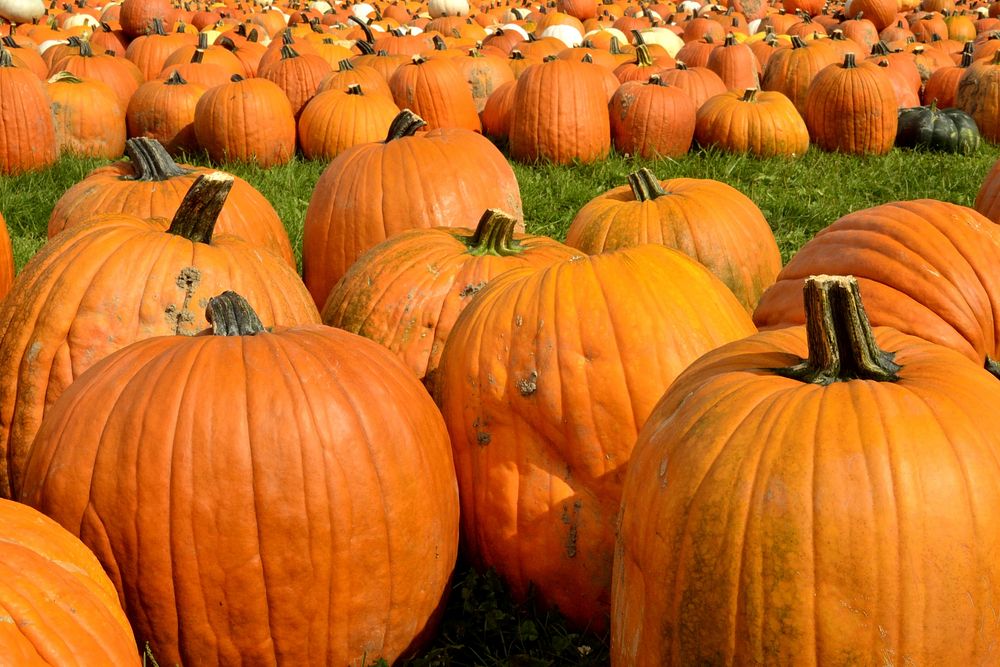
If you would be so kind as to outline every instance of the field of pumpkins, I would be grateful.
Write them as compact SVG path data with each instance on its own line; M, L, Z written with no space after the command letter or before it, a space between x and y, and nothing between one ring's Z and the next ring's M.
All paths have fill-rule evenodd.
M749 0L361 1L0 0L0 665L660 666L713 665L1000 665L1000 427L1000 165L1000 0Z

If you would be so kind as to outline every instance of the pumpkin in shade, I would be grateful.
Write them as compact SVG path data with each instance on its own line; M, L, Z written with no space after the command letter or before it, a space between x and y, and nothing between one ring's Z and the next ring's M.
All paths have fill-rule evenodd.
M67 190L55 204L49 219L47 232L49 239L67 228L79 225L95 215L109 213L128 213L142 218L173 217L186 192L199 175L213 171L207 168L175 163L158 142L152 139L141 137L126 141L126 150L129 160L94 169L84 179ZM244 179L234 176L233 190L226 200L215 227L217 233L236 235L253 244L266 248L280 257L293 268L296 264L293 251L282 221L268 200Z
M68 72L60 72L47 81L46 91L51 101L52 114L57 141L61 152L86 156L107 158L111 159L121 157L124 151L126 138L125 110L120 106L118 97L107 85L96 79L82 79Z
M175 155L182 152L192 152L198 148L194 127L195 107L206 88L187 81L174 70L168 78L145 82L131 97L126 112L126 121L129 137L147 137L159 141L170 154Z
M979 60L970 65L961 76L955 101L956 107L968 113L975 121L983 137L992 143L1000 143L1000 50L997 50L991 60Z
M935 101L928 106L903 109L899 111L897 135L895 146L964 154L974 153L979 147L981 141L979 131L973 118L960 109L938 109Z
M986 665L1000 662L1000 632L993 609L1000 592L1000 431L990 418L1000 397L996 379L952 350L886 328L871 329L852 279L819 275L806 283L807 326L760 333L704 355L674 382L642 428L625 482L615 561L611 665L634 667L710 664L842 664Z
M321 313L324 323L364 336L381 344L402 358L413 373L431 389L443 349L456 319L472 298L500 273L518 267L544 267L579 254L576 250L544 236L514 234L517 220L501 211L492 208L484 213L475 229L447 228L416 229L399 234L377 245L360 258L334 287Z
M0 606L0 663L7 665L141 665L131 629L113 585L92 552L77 538L57 523L36 510L22 504L0 499Z
M603 159L610 151L610 123L608 107L609 98L604 87L604 70L597 66L576 61L554 59L528 68L517 80L509 132L509 147L511 158L521 162L547 161L558 164L568 164L576 160L586 163Z
M853 53L847 53L842 64L828 65L815 76L806 96L804 117L812 143L823 150L854 154L884 154L890 151L894 143L897 127L897 100L889 76L878 67L858 67Z
M778 91L761 91L756 88L749 88L742 92L733 90L710 99L698 109L695 137L700 146L714 146L725 151L739 153L749 153L757 157L789 156L802 156L809 148L809 134L805 123L788 97Z
M274 83L264 78L244 79L237 75L231 82L208 90L199 99L195 107L194 129L199 145L206 150L213 161L220 162L231 161L252 162L263 168L287 163L293 157L296 141L296 125L293 109L284 91Z
M730 291L701 265L675 250L651 244L558 263L543 269L515 269L496 278L474 298L458 318L446 344L436 383L439 403L451 436L460 491L463 543L474 565L496 568L517 600L524 600L530 589L544 607L557 607L573 625L601 632L608 624L614 535L622 482L638 430L673 379L695 358L719 345L754 333L747 313Z
M171 220L146 220L121 212L69 229L48 242L18 275L8 297L0 306L0 464L0 496L16 493L26 457L44 413L72 381L105 356L138 340L155 336L197 333L206 326L199 302L230 287L252 295L266 325L318 322L319 316L296 272L274 255L229 234L213 237L214 225L234 177L219 172L199 175Z
M15 270L15 265L11 240L7 226L2 214L0 214L0 300L6 297L13 282Z
M856 276L871 319L874 325L887 326L954 349L997 373L995 358L1000 360L1000 274L994 268L1000 264L1000 228L972 209L936 200L918 200L892 203L850 213L821 231L794 255L778 276L774 285L762 296L753 317L759 328L778 328L802 324L806 320L799 293L803 280L811 275L830 273Z
M681 251L704 265L726 284L749 311L753 309L761 295L773 282L781 267L780 253L768 222L753 201L731 186L715 180L681 178L659 181L650 170L643 168L629 176L627 185L611 189L587 203L574 217L567 234L566 243L588 254L593 254L649 243L661 244Z
M663 83L659 76L654 74L646 82L632 81L622 84L614 93L609 104L609 113L612 141L617 151L624 154L650 158L661 156L674 157L684 155L690 148L695 131L696 109L693 101L682 89Z
M496 88L486 101L485 105L480 113L483 133L490 138L506 141L508 137L514 98L516 90L516 80L502 84Z
M434 634L455 562L458 544L458 500L448 436L441 417L424 388L392 353L364 338L315 323L266 329L243 298L229 292L208 300L209 335L156 337L128 346L84 375L52 408L31 458L22 499L78 534L112 575L135 631L162 663L197 665L271 664L362 665L381 657L391 662L416 650Z
M345 91L329 90L320 93L310 100L300 115L298 122L299 144L305 157L309 159L331 160L343 151L355 145L378 141L386 136L389 126L400 111L389 97L378 94L368 95L359 84L351 84Z
M388 238L406 230L439 226L473 227L487 208L498 208L507 212L521 223L523 216L519 188L513 171L503 154L484 136L463 128L443 128L417 133L424 125L422 118L404 109L394 120L384 141L358 145L344 151L331 161L317 182L306 212L303 235L303 277L317 304L322 308L332 287L364 252Z
M0 174L13 175L46 168L56 161L58 154L54 125L49 107L49 100L43 84L31 70L15 67L9 49L0 46L0 117L3 121L0 125Z

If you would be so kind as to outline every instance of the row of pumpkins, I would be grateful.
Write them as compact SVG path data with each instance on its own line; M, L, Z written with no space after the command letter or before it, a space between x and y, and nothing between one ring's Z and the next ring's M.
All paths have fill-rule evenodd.
M341 173L325 172L313 195L306 235L325 243L327 257L305 254L307 283L265 241L274 229L253 229L263 198L230 174L174 164L156 141L130 139L131 161L99 169L62 195L49 226L62 228L16 277L0 309L0 492L25 504L3 503L0 525L0 662L137 665L136 642L147 643L161 664L360 664L412 655L434 637L461 542L472 563L497 569L518 599L533 595L581 628L611 631L614 665L794 663L806 655L825 665L884 658L917 664L988 664L999 659L994 602L999 594L1000 432L988 424L1000 396L1000 227L1000 164L987 176L974 209L932 200L898 202L848 214L810 240L783 269L769 224L751 200L724 183L700 179L659 180L646 168L581 208L565 243L520 233L520 197L510 168L491 144L468 130L442 130L354 147ZM398 182L408 166L427 159L437 177ZM224 221L245 223L244 237L218 232ZM480 154L454 134L481 140ZM486 171L482 184L458 175Z
M429 129L460 126L508 143L512 160L565 162L602 160L613 147L625 154L679 156L694 143L763 156L804 154L811 142L823 149L854 153L885 153L895 145L920 145L961 152L976 150L981 133L989 142L1000 140L1000 19L946 7L948 0L926 0L936 10L881 15L858 0L841 13L789 13L767 6L763 18L711 4L695 12L668 4L669 23L650 7L606 4L601 15L585 18L576 7L498 8L471 16L430 16L405 5L354 5L328 10L216 4L180 12L166 2L128 1L99 8L80 0L77 6L52 10L51 20L9 29L0 48L0 172L10 174L51 165L61 150L110 158L122 156L126 137L147 136L162 142L172 154L205 149L213 160L255 161L265 167L289 161L299 148L306 158L330 160L352 145L384 139L398 111L407 107L424 118Z

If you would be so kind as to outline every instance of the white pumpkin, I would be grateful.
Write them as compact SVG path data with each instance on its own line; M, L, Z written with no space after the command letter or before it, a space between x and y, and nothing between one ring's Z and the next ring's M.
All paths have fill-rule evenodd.
M695 15L701 7L701 3L694 0L685 0L678 5L678 11L683 12L690 12Z
M352 15L356 17L364 20L368 23L369 17L375 14L375 8L371 5L367 3L359 3L352 6L351 11Z
M313 10L321 14L325 14L332 11L332 7L329 3L324 0L315 0L309 3L309 9Z
M431 17L436 18L448 16L467 16L470 12L470 8L468 0L429 0L428 5L428 10Z
M501 25L501 29L507 32L511 31L515 32L521 36L523 40L528 40L529 38L528 32L520 25L512 23Z
M583 40L583 36L577 28L571 25L561 24L556 24L548 27L541 33L540 38L554 37L566 45L567 48L572 48L580 45Z
M0 0L0 17L4 18L13 23L28 23L45 15L46 5L40 0Z
M684 46L684 40L670 29L663 27L658 28L650 28L641 31L641 36L644 42L648 44L657 44L661 46L673 57Z

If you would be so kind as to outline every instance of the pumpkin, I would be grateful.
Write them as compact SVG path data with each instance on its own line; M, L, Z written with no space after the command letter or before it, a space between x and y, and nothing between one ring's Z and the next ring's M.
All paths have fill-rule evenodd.
M997 381L952 350L885 328L870 329L856 286L848 277L818 276L806 283L807 326L761 333L706 354L676 380L653 411L639 435L624 487L616 550L611 665L643 667L695 664L802 664L824 665L902 663L929 665L995 664L1000 658L1000 633L991 607L1000 594L1000 513L1000 431L986 419L1000 398Z
M757 157L786 156L790 157L801 156L809 149L809 135L805 123L789 98L777 91L761 91L756 88L749 88L744 91L731 91L709 99L698 109L696 122L695 137L700 146L714 146L728 152L749 153Z
M40 0L0 0L0 17L4 18L13 23L29 23L44 16L45 12L45 4Z
M0 577L4 584L0 589L0 662L10 665L141 665L133 636L113 585L92 552L76 537L50 518L23 504L0 499Z
M491 209L484 213L475 229L447 228L416 229L401 233L377 245L362 256L333 288L322 311L323 323L364 336L384 346L402 358L414 374L431 390L443 350L456 319L474 296L499 274L516 267L543 267L577 255L576 250L543 236L515 234L516 220L502 211Z
M165 61L173 52L191 42L189 38L181 33L167 33L162 20L157 18L152 21L150 32L134 38L128 45L125 52L125 58L134 63L142 73L146 80L154 80L163 69Z
M711 51L707 61L707 67L718 75L726 86L727 90L737 89L742 90L759 87L759 76L761 68L749 45L736 41L734 33L730 32L726 35L724 43Z
M772 284L781 267L780 253L769 225L758 207L747 197L731 186L715 180L681 178L659 181L650 170L643 168L629 176L628 185L614 188L591 200L574 217L567 234L566 243L588 254L593 254L649 243L656 243L677 249L703 264L727 285L748 310L752 310L763 292Z
M49 106L49 100L42 83L31 70L15 67L9 50L0 46L0 117L3 121L0 125L0 174L13 175L48 167L56 161L58 154L54 125Z
M79 53L70 55L55 61L49 73L50 78L61 71L66 71L79 77L96 79L108 85L117 95L122 110L126 109L132 95L145 80L143 73L133 63L126 59L107 54L94 54L88 42L82 42Z
M374 342L315 323L266 330L243 299L229 292L208 300L211 335L156 337L127 347L84 374L53 407L31 457L22 500L40 509L79 535L113 577L135 631L163 664L215 665L276 664L361 665L382 656L390 662L419 648L434 633L455 563L458 541L457 488L445 427L429 395L398 359ZM68 464L74 475L53 474Z
M355 145L377 141L384 137L393 120L400 111L391 98L379 94L367 95L360 84L351 84L345 91L329 90L320 93L310 100L299 117L298 126L299 144L304 155L309 159L331 160L346 149Z
M325 92L329 90L335 90L342 91L355 84L361 85L366 95L381 95L392 99L392 94L387 82L378 71L371 67L361 65L355 66L348 58L338 62L338 69L328 74L320 83L316 93Z
M263 168L287 163L294 154L296 142L296 125L294 112L288 97L278 85L264 78L245 79L235 75L231 82L208 90L199 98L195 109L194 128L199 145L206 150L213 161L220 162L231 161L252 162Z
M530 589L543 607L557 607L573 626L601 632L608 624L615 518L619 510L621 485L637 432L660 396L684 367L707 350L754 332L746 312L725 286L695 261L674 250L652 244L558 263L543 269L515 269L498 276L472 300L459 317L446 344L436 385L437 397L451 436L459 482L463 543L473 564L493 568L506 580L515 599L524 601Z
M15 272L15 268L12 245L8 228L2 214L0 214L0 300L6 297L13 282Z
M293 114L297 119L306 105L315 95L323 79L332 73L332 67L321 57L313 53L300 54L290 45L282 47L280 59L260 68L258 76L273 82L286 94L291 104Z
M514 97L516 90L516 80L502 84L494 90L487 100L480 114L483 131L483 134L495 140L506 141L509 134Z
M126 150L129 160L94 169L84 179L67 190L56 203L49 218L47 234L50 239L67 228L81 224L94 215L108 213L128 213L142 218L173 217L185 194L198 176L213 171L207 168L175 163L156 140L140 137L126 141ZM216 224L216 232L226 234L234 234L253 244L264 247L283 259L291 268L296 266L294 254L283 223L269 201L246 181L235 176L233 191L226 200Z
M146 34L152 25L154 20L162 21L164 25L170 25L176 12L169 0L122 0L119 18L122 28L127 36L134 39Z
M411 62L403 65L394 72L388 83L396 105L401 109L409 109L426 120L428 129L447 127L462 128L478 132L482 129L473 95L463 76L461 69L448 58L425 59L416 55Z
M267 325L315 322L320 318L295 271L271 253L264 252L235 236L220 235L213 238L214 225L234 180L229 174L213 173L198 176L171 220L146 220L127 214L115 214L69 229L53 239L19 272L8 298L0 306L0 456L0 494L8 498L17 488L29 448L45 411L71 382L103 357L140 339L171 334L193 334L206 327L198 302L233 286L254 298Z
M853 53L847 53L842 64L828 65L816 75L806 95L804 119L813 143L823 150L855 154L883 154L889 152L893 145L897 128L897 101L890 77L877 67L857 67Z
M60 152L111 159L121 157L124 151L126 138L125 114L114 91L99 80L93 79L84 80L68 72L62 72L49 79L46 91L51 101L51 107L56 137Z
M1000 352L1000 275L993 269L1000 261L1000 228L974 210L953 204L931 200L914 200L882 205L843 216L806 243L782 270L773 286L762 296L753 317L761 329L793 326L806 321L798 291L804 279L811 275L830 273L856 276L872 322L955 349L977 363L993 368Z
M440 128L417 134L425 123L409 110L403 110L394 120L384 141L358 145L344 151L331 161L318 180L307 208L303 233L303 272L305 282L317 304L324 304L332 287L365 251L396 234L411 229L439 226L472 227L487 208L501 208L521 222L523 217L520 193L515 175L505 157L482 135L463 128Z
M824 68L839 61L835 51L823 45L823 40L811 40L807 42L795 35L791 42L791 46L777 49L764 68L760 86L762 90L781 92L793 103L800 114L804 113L806 95L815 76Z
M696 109L700 108L707 100L716 95L722 94L727 91L726 86L718 75L706 67L689 67L685 62L678 60L673 68L668 68L660 71L658 75L663 83L675 86L683 90L691 97Z
M554 59L529 68L517 79L509 135L509 149L512 160L524 162L547 161L558 164L568 164L575 160L586 163L604 159L610 151L610 121L608 107L609 97L604 88L603 70L599 67L581 62Z
M960 80L966 69L973 64L972 51L972 42L968 41L961 54L961 59L958 64L942 67L934 71L928 79L921 95L924 105L929 105L936 102L938 108L951 108L955 106Z
M899 147L916 148L953 153L970 154L976 151L980 144L980 135L975 122L968 114L959 109L938 109L935 101L928 106L899 110L898 126L895 145Z
M970 115L974 119L984 139L994 143L1000 142L1000 50L998 50L990 60L979 60L970 65L961 76L955 102L957 107Z
M194 129L194 118L197 102L205 91L203 86L188 82L175 69L168 78L148 81L139 87L130 99L126 112L126 121L129 137L146 137L159 141L171 155L195 151L198 147Z
M666 84L655 74L646 82L636 80L624 83L614 93L609 104L609 115L613 145L620 153L648 158L663 156L677 157L686 154L690 148L695 131L696 109L689 95L679 87Z

